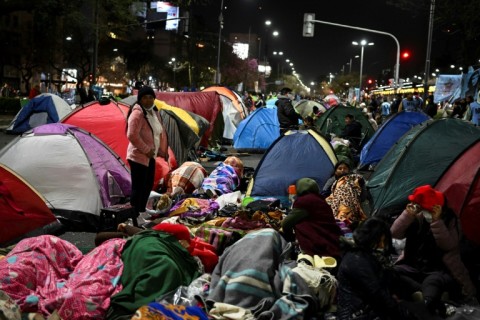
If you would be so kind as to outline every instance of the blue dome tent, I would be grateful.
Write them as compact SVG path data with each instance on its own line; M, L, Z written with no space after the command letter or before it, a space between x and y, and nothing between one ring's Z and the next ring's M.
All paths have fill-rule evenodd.
M308 177L314 179L321 188L333 173L334 166L337 162L337 158L331 145L323 136L312 130L291 130L278 138L266 152L256 169L253 177L250 181L246 194L253 197L270 197L285 198L287 195L288 186L296 183L298 179Z
M413 127L431 118L423 112L407 111L403 111L393 115L379 128L362 149L360 157L359 169L364 169L368 166L372 165L373 166L377 164L394 144L407 132Z
M233 148L240 152L261 153L266 151L270 146L279 136L279 124L276 109L264 108L258 108L239 124L233 138L234 143Z

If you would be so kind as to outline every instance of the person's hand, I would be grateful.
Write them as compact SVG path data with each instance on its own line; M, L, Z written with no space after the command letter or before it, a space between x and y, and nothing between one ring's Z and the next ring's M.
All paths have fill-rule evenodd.
M441 219L442 209L443 208L439 205L434 205L432 208L431 212L432 216L432 221L436 221L440 219Z
M152 148L148 154L149 159L150 158L154 158L155 156L155 150L153 149Z
M416 216L420 211L420 206L418 204L411 202L409 203L408 203L406 207L406 211L409 215L414 216Z
M126 223L120 223L117 227L117 231L121 232L125 232L125 229L127 225Z

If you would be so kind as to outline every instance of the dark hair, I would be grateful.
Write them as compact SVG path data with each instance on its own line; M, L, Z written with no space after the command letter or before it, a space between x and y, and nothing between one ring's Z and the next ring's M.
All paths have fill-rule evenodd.
M288 93L292 92L292 89L285 87L286 88L282 88L280 92L282 96L283 95L284 95Z
M351 114L347 114L346 113L345 118L354 119L354 116Z
M320 110L319 109L318 106L313 106L312 110L315 112Z
M392 243L392 237L390 227L386 221L381 218L377 217L371 217L359 224L359 226L354 230L353 234L353 238L357 247L367 250L370 250L375 248L384 235L384 253L389 254L394 251Z
M339 166L343 164L349 167L350 171L352 169L350 163L348 161L342 160L340 161L339 161L335 164L334 169L335 170L337 170Z

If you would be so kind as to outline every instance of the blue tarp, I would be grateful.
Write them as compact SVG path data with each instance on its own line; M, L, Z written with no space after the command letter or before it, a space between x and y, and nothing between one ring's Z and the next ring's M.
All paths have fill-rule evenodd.
M239 124L233 138L234 143L233 147L238 151L255 152L265 152L270 146L279 136L279 124L276 109L262 108L258 108Z
M254 176L247 191L247 195L251 196L270 197L284 197L288 195L287 191L289 185L295 184L298 179L306 177L314 179L321 188L333 173L333 169L337 159L333 149L329 142L322 136L310 130L306 131L291 131L277 139L267 151L255 170Z
M388 151L405 133L418 124L431 118L423 112L407 111L403 111L393 115L379 128L362 149L360 156L359 168L364 168L370 165L376 165Z
M38 126L58 122L72 110L66 101L59 97L48 93L46 93L35 97L28 102L17 114L7 129L7 132L20 134Z

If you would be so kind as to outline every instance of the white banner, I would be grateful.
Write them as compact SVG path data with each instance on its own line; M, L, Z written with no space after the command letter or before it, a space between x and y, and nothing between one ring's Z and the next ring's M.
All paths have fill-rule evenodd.
M461 91L462 75L439 75L436 81L436 85L434 95L434 102L436 103L449 100L451 101L455 99L460 96Z

